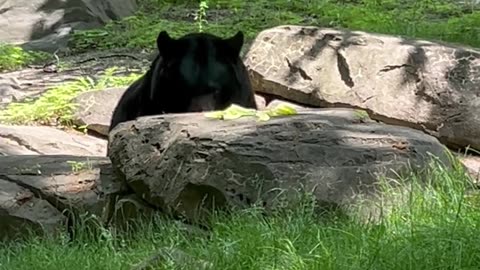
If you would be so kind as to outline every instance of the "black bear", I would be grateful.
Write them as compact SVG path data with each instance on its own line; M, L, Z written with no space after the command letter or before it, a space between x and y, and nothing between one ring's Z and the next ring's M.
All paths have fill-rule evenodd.
M240 57L240 52L244 41L244 37L241 31L229 38L223 39L214 35L205 33L190 33L178 39L171 38L165 30L158 34L157 42L158 52L148 71L128 88L120 99L113 113L109 130L110 131L119 123L135 119L140 116L155 115L168 113L198 112L224 109L234 103L244 107L257 109L254 96L246 69Z

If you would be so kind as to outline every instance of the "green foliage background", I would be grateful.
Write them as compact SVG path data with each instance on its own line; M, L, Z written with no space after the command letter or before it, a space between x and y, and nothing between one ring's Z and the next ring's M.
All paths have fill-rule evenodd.
M81 51L96 48L128 47L135 48L153 48L155 39L159 31L166 30L174 36L178 36L200 29L198 23L194 23L194 15L206 5L207 20L201 26L201 30L224 36L232 35L240 29L246 33L247 39L251 40L258 32L270 27L285 24L298 24L328 27L337 27L374 32L458 43L480 48L480 6L472 3L461 4L453 0L297 0L293 1L277 0L228 1L224 0L197 1L165 0L141 0L141 10L134 16L108 24L103 30L98 30L78 32L72 42L74 49Z

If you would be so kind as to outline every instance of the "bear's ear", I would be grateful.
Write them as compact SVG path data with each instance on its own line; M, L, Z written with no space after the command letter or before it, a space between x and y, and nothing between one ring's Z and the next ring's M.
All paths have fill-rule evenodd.
M170 37L166 31L161 31L158 36L157 39L157 47L160 53L160 54L167 53L172 46L172 41L174 40Z
M224 38L225 43L229 46L235 56L238 56L240 53L241 49L243 45L244 39L244 35L242 31L238 31L235 35L229 38L225 39Z

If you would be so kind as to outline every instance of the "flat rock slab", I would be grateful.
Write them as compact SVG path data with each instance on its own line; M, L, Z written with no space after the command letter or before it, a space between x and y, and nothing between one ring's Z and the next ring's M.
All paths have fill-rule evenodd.
M108 131L113 111L119 100L125 91L125 87L121 88L112 88L96 91L90 91L79 95L71 102L77 103L76 111L74 115L74 123L80 126L84 125L90 130L92 130L102 135L108 135Z
M257 92L275 95L302 104L324 107L340 106L367 109L373 118L391 124L408 126L429 132L450 146L480 149L480 51L419 40L406 40L398 37L354 31L344 31L333 29L287 25L272 28L261 32L257 36L245 58L245 62L251 78L253 87Z
M52 127L40 126L18 126L0 125L0 155L55 155L59 154L85 156L105 156L107 143L105 140L89 136L76 132L68 132L56 129Z
M456 156L465 167L467 171L477 185L480 185L480 156L468 155L460 154Z
M448 166L449 162L444 147L436 138L414 129L375 123L364 119L362 114L350 109L317 109L287 117L277 118L264 122L258 122L252 118L241 118L234 121L224 121L205 118L202 114L182 114L144 117L121 124L110 133L109 153L113 165L137 195L159 208L192 218L196 218L198 207L214 204L220 207L228 205L245 206L260 200L267 209L279 205L278 197L292 198L297 190L312 191L320 204L342 204L351 202L354 194L373 192L371 184L375 183L378 175L396 176L390 170L401 173L408 169L424 168L432 155L436 156Z
M277 99L273 99L275 100L270 101L266 107L267 109L271 109L281 104L286 104L296 109L297 110L308 110L308 107L303 106L301 105L286 101ZM351 110L347 110L347 111L352 113L355 111ZM369 114L365 112L367 115Z
M85 74L77 70L55 73L45 73L42 69L26 68L25 69L2 73L0 75L0 109L4 108L13 102L20 102L28 98L32 99L36 98L49 89L63 83L68 82Z
M125 187L123 183L116 180L109 159L105 157L85 157L62 155L49 155L45 156L35 155L23 155L19 156L0 156L0 229L0 236L7 233L4 229L12 230L20 224L27 225L39 232L50 233L63 226L66 217L62 214L64 210L70 210L77 214L89 213L101 217L105 202L105 195L124 191ZM40 227L45 224L45 228Z

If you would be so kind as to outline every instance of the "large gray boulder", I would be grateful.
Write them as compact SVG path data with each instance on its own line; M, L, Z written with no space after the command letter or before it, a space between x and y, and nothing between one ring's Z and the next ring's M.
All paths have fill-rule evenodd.
M99 138L85 135L79 132L71 131L69 132L46 126L20 126L4 125L0 124L0 156L21 155L57 155L62 154L67 155L90 156L106 156L107 142Z
M425 167L431 155L438 157L447 167L449 163L444 147L434 137L414 129L375 123L364 112L348 109L319 109L315 110L304 110L298 115L273 119L266 122L258 122L251 118L245 118L229 121L207 119L201 113L177 114L139 118L135 121L123 122L110 133L109 155L120 179L124 179L133 191L151 205L170 213L182 215L192 220L199 218L203 207L247 206L259 201L268 209L276 208L284 198L293 200L304 192L312 192L321 206L347 205L355 202L355 194L371 194L375 190L373 186L381 175L395 177L394 170L398 173Z
M43 233L52 234L56 233L60 230L66 219L58 209L57 209L46 200L34 196L32 192L15 183L4 180L0 177L0 241L9 240L23 237L30 233Z
M109 21L118 19L132 15L137 8L136 0L69 0L65 1L43 0L5 0L0 3L0 42L5 42L22 44L25 43L25 49L35 49L47 51L53 51L58 48L66 46L68 37L72 30L91 28L99 26Z
M272 94L298 103L321 107L340 106L367 109L372 118L391 124L408 126L425 131L437 137L444 143L452 147L464 147L469 145L473 148L480 149L480 52L472 49L419 40L408 40L398 37L354 31L288 25L275 27L262 32L257 36L245 58L254 89L260 93Z
M115 178L109 159L105 157L86 157L63 155L21 155L19 156L0 156L0 241L6 238L13 239L23 236L30 230L36 233L45 234L54 234L63 231L73 214L78 222L78 217L90 219L93 214L100 220L103 216L104 210L108 205L109 194L115 194L124 192L125 188L124 184Z

